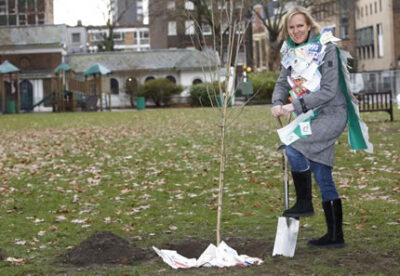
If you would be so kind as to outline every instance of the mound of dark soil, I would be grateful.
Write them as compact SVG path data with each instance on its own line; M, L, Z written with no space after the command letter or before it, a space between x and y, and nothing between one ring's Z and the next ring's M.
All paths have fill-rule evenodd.
M223 239L226 244L237 251L239 255L244 254L253 257L257 257L263 259L272 252L273 244L267 242L263 240L251 239L236 237L227 237ZM175 250L180 254L188 258L198 258L204 251L208 246L211 243L215 244L215 241L192 238L191 239L181 240L174 240L167 243L160 248L164 249Z
M0 249L0 260L5 260L7 257L6 253L1 247Z
M96 264L122 264L131 265L137 262L152 258L154 255L147 250L130 245L130 242L108 231L97 231L92 235L78 245L68 251L63 257L63 262L79 266L84 266Z

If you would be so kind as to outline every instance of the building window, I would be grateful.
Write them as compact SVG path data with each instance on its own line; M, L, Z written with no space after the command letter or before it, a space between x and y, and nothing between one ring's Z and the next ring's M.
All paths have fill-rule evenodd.
M168 24L168 34L169 36L173 36L177 35L177 29L176 22L174 21L169 21Z
M202 80L198 78L197 78L193 80L192 84L194 85L202 83Z
M45 5L44 0L37 0L37 10L40 12L44 12L45 10Z
M218 8L219 10L223 9L227 9L227 2L223 0L219 0L217 3ZM275 15L275 12L274 13Z
M120 31L117 31L113 32L113 40L116 41L120 41L124 40L124 33Z
M153 80L156 78L153 76L148 76L147 78L146 76L145 83L149 81Z
M8 10L9 14L13 14L16 13L16 9L15 0L8 0Z
M9 15L9 25L16 25L17 23L17 16L15 15Z
M72 33L72 42L75 43L80 43L81 39L80 41L80 33Z
M18 12L21 13L25 12L26 10L26 0L18 0Z
M38 24L41 25L45 23L44 21L45 17L43 13L39 13L38 16Z
M357 29L355 33L356 37L356 47L365 47L372 46L374 45L374 41L373 28L372 26L368 26L368 27Z
M167 9L170 10L175 10L175 1L168 1L167 5Z
M35 12L35 0L28 0L28 12Z
M374 8L376 14L377 12L377 2L374 2Z
M0 15L0 25L7 25L7 16L5 15Z
M112 94L117 95L119 94L119 84L117 79L113 78L111 78L110 81L110 89Z
M19 14L19 18L18 16L19 20L19 25L26 25L26 15L24 14Z
M91 41L103 41L106 36L107 36L107 32L105 31L95 31L90 33Z
M342 19L341 17L340 32L340 38L343 39L349 39L349 21L347 17L343 17Z
M376 26L377 30L377 49L378 57L381 58L384 56L383 39L383 32L382 23L378 23Z
M187 1L189 0L185 1L185 9L188 10L194 10L194 3L191 1Z
M34 14L28 14L28 24L33 25L37 24L36 23L36 15Z
M193 35L195 33L194 22L193 20L189 20L185 21L185 34L188 35Z
M147 30L141 30L140 32L139 30L140 44L141 45L143 45L150 44L149 33Z
M128 77L130 78L127 78L126 83L125 81L126 92L129 93L133 92L137 87L138 86L138 82L137 82L136 78L132 77Z
M176 82L176 80L174 76L170 75L169 75L165 78L175 84Z
M0 0L0 13L6 13L6 1L4 0Z
M372 16L373 11L372 6L372 2L370 5L370 13Z
M202 26L202 31L203 35L212 35L212 30L211 25L207 24L208 23L203 23Z
M382 0L379 0L379 7L381 13L382 11Z

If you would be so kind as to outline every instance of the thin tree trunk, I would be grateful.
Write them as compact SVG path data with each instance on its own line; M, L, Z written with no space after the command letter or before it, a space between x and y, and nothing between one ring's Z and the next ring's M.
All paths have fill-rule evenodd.
M221 240L220 232L221 228L222 211L223 197L224 180L225 172L225 141L227 117L226 115L227 107L227 102L225 103L228 99L229 98L225 96L222 108L221 130L220 149L220 159L219 182L218 202L217 217L217 231L216 235L217 245L218 246Z

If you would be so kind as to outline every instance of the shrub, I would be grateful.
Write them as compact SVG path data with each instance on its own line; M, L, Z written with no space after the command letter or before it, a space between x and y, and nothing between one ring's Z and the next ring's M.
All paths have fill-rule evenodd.
M183 90L181 86L174 83L167 79L163 78L157 78L159 79L154 79L147 82L143 85L143 96L147 99L152 99L154 103L158 106L164 105L164 106L168 105L173 95L178 94Z
M191 104L195 106L217 106L217 97L215 96L219 95L219 90L218 83L216 82L214 83L202 83L194 85L190 87L190 94Z
M130 97L130 103L132 107L135 107L136 103L136 98L139 97L144 97L144 86L142 85L137 85L135 86L127 87L126 92Z
M253 86L253 92L255 95L249 103L256 104L270 104L272 99L272 95L277 79L279 75L278 73L269 71L270 72L253 73L249 75L249 80Z

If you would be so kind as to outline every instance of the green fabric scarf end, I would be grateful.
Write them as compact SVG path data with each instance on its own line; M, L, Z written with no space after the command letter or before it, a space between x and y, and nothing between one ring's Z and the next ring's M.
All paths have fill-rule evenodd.
M359 121L358 115L357 115L350 97L348 91L344 76L340 54L340 50L336 47L338 57L339 65L339 80L341 89L346 100L347 106L347 116L348 114L347 120L348 124L349 138L351 148L355 150L364 149L368 148L363 136Z

